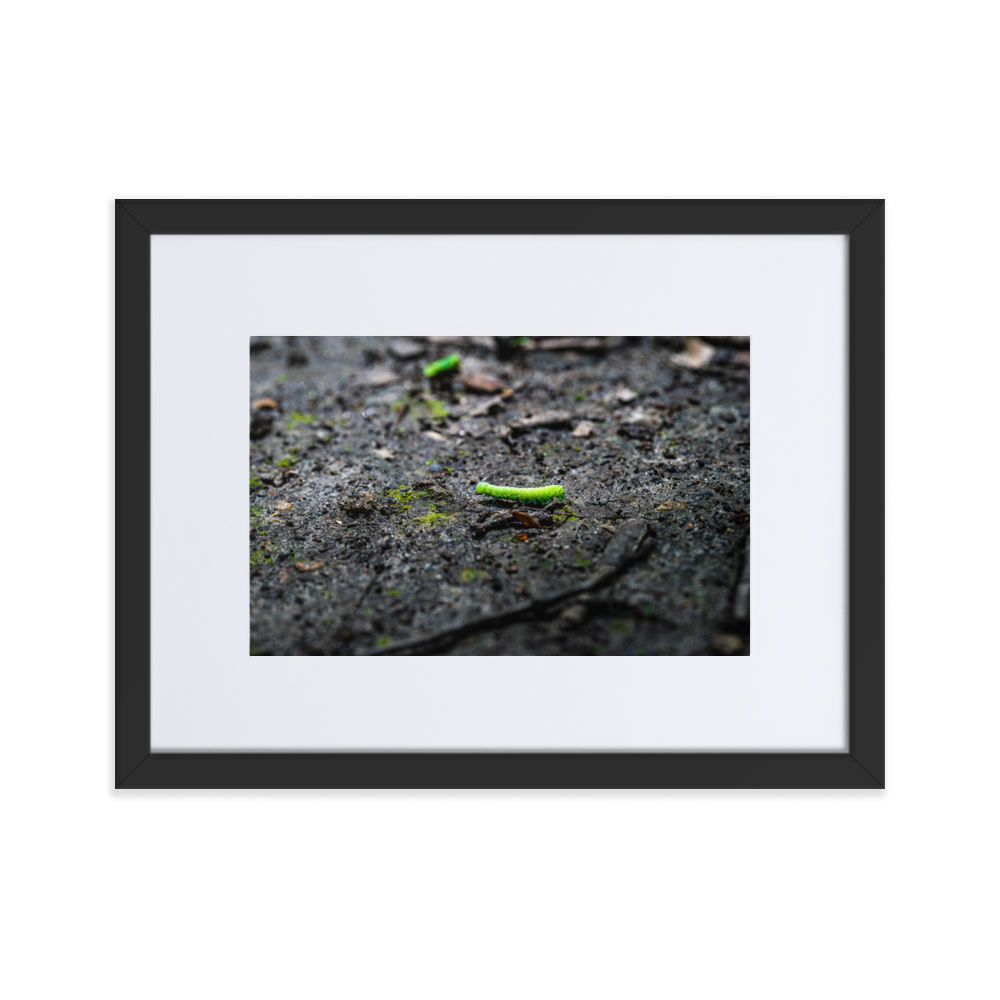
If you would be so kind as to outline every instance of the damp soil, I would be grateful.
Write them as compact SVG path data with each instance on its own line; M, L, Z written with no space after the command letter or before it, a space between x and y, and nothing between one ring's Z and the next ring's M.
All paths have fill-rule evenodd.
M750 352L745 338L603 338L573 339L278 337L250 341L249 446L250 653L263 655L746 655L749 651ZM509 487L564 486L565 501L545 505L492 499L474 491L478 481ZM424 366L455 352L461 365L428 380Z

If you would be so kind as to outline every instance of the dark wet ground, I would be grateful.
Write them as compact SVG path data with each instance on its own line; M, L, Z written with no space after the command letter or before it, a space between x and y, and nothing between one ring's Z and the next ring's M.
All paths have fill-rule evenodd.
M749 651L749 346L737 337L705 343L674 338L621 338L515 343L484 338L442 341L334 337L261 339L251 343L250 540L251 652L260 655L349 655L402 652L466 655L733 655ZM567 504L554 507L491 500L474 493L476 481L506 486L564 485ZM425 379L423 365L456 351L462 356L461 374ZM546 598L599 580L614 562L611 579L554 603ZM637 542L623 559L624 544L608 545L618 531ZM482 620L516 610L516 619L499 624Z

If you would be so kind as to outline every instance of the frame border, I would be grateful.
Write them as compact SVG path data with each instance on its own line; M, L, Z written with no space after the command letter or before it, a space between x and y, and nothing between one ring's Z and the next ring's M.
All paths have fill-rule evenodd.
M115 204L115 288L117 385L115 431L120 452L129 454L128 502L116 506L116 533L135 541L115 556L116 577L130 582L116 597L115 787L119 789L388 788L411 789L884 788L884 251L885 203L883 199L819 200L117 200ZM843 234L849 237L848 423L848 595L849 749L847 753L523 753L519 752L431 753L152 753L150 747L151 636L150 487L150 239L153 234L328 234ZM873 511L873 496L883 499L882 511Z

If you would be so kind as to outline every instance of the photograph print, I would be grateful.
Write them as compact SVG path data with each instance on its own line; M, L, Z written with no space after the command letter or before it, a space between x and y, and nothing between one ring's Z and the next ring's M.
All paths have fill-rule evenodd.
M250 339L249 440L250 654L264 656L426 655L507 656L723 656L750 654L750 337L435 337L275 336Z

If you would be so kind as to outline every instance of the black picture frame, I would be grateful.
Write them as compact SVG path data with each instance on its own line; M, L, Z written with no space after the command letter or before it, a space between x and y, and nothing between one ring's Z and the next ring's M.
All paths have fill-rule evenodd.
M115 732L115 788L400 788L470 789L475 788L571 789L622 788L884 788L884 518L884 257L884 200L150 200L116 200L116 434L118 454L128 455L129 473L118 480L127 495L116 507L117 538L116 575L120 582L116 599ZM150 747L150 356L150 239L152 234L846 234L849 240L848 479L848 565L849 749L847 753L489 753L155 753Z

